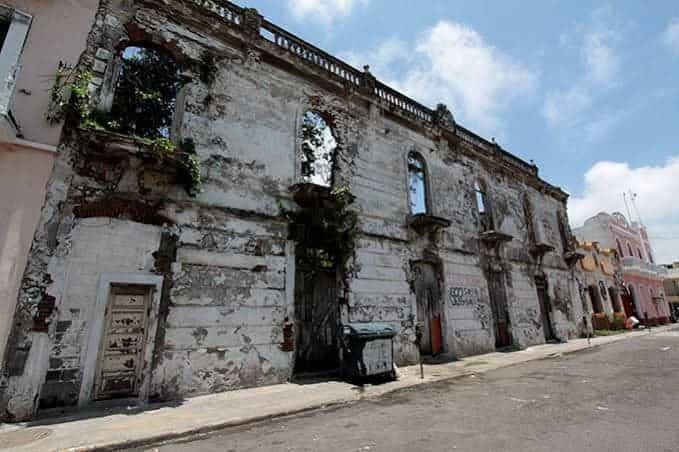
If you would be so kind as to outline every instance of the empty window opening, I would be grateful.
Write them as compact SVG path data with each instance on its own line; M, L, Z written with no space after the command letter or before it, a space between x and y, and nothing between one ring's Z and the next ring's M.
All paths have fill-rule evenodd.
M565 219L561 212L557 212L557 221L559 229L560 237L564 253L571 250L571 234Z
M0 50L3 48L8 34L11 22L10 20L4 19L0 19Z
M177 95L181 84L180 68L171 56L161 51L143 47L129 46L122 51L115 87L114 97L110 112L109 121L111 128L121 133L151 139L164 137L169 138L174 119L177 101Z
M474 189L476 205L480 220L480 226L482 231L489 231L493 229L492 219L485 185L482 181L476 180L474 182Z
M637 251L639 258L643 260L643 256L640 248L637 248Z
M411 214L423 214L427 213L427 199L426 176L426 169L424 159L419 153L413 152L408 154L409 201Z
M304 115L302 123L302 174L304 181L317 185L328 187L332 186L335 159L335 155L338 145L331 128L323 118L318 114L308 110Z
M619 257L622 258L625 256L624 253L622 245L619 240L620 239L616 239L617 248L619 253Z
M628 251L630 257L634 257L634 253L632 249L632 247L628 241L627 245Z

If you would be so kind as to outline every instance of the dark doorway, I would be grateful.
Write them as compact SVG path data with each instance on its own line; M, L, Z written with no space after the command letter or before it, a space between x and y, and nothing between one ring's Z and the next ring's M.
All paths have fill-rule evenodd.
M588 286L588 291L592 307L594 313L599 314L604 313L604 309L602 301L600 295L598 287L594 285Z
M633 316L640 320L642 320L638 313L636 307L631 291L631 287L621 293L621 298L624 310L627 317Z
M432 263L424 262L417 262L412 265L414 280L414 286L417 302L417 320L423 324L423 332L420 351L424 355L437 355L443 351L442 327L441 294L437 269Z
M546 277L537 277L535 281L539 305L545 338L546 341L551 341L556 340L556 334L555 334L551 318L551 304L548 293Z
M511 346L513 342L510 327L510 321L504 281L504 273L498 272L491 272L488 278L489 293L491 308L495 330L495 344L496 348L503 348Z
M295 369L296 373L305 372L319 372L332 371L339 368L339 307L337 289L337 279L335 270L306 269L298 265L296 273L295 298L295 308L297 328L296 358Z

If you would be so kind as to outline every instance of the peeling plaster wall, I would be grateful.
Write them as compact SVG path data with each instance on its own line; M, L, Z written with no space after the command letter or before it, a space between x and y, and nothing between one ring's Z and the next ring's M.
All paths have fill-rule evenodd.
M64 370L76 369L87 327L85 305L93 294L92 279L108 265L109 255L132 258L116 271L151 271L165 276L149 397L155 400L173 400L192 395L286 381L294 368L294 351L283 350L284 329L294 321L294 245L287 240L287 225L279 214L281 206L294 207L288 187L299 180L300 125L303 112L312 109L328 117L338 142L335 184L348 186L356 197L361 236L356 254L356 274L348 276L347 305L340 314L344 322L386 321L396 327L395 356L399 364L415 363L419 357L414 341L417 311L410 264L433 253L440 262L445 351L458 357L495 350L486 270L493 264L503 269L513 339L520 348L544 342L534 277L543 274L548 282L556 331L563 340L576 334L575 276L563 259L556 212L565 216L565 201L536 188L535 175L509 166L500 156L490 155L468 142L448 143L430 130L405 125L390 114L354 96L335 83L305 73L291 55L266 55L249 48L221 27L206 27L198 14L182 8L183 2L153 10L154 1L135 2L112 0L103 2L81 65L98 69L94 87L104 98L117 46L126 40L146 40L170 50L185 66L188 81L181 94L179 136L193 139L202 170L202 191L193 199L163 169L137 156L134 142L111 134L71 130L65 136L51 181L20 296L13 336L12 388L0 401L0 408L14 420L30 417L32 401L46 376L52 351L58 335L70 338L68 353L55 356L71 367L57 367L63 380ZM449 219L453 225L438 234L422 235L407 226L408 204L406 157L411 149L420 152L427 161L431 214ZM514 237L495 257L481 245L472 185L477 176L486 182L497 229ZM555 246L539 263L532 255L520 199L529 195L541 241ZM48 334L30 331L37 304L47 297L58 299ZM207 51L216 54L215 83L203 83L195 66ZM76 281L66 278L78 258L94 262ZM59 393L57 404L75 403L67 393ZM163 236L175 237L169 250L163 250ZM67 375L76 387L81 369ZM97 237L84 233L90 225L97 225ZM124 240L106 238L120 233ZM42 395L54 394L46 385Z
M108 218L88 218L76 222L69 236L71 245L66 258L51 269L53 293L60 293L60 304L52 321L55 325L50 336L52 348L48 358L45 382L40 391L40 407L45 408L77 404L88 337L92 328L96 328L101 335L101 325L93 324L94 309L100 276L106 273L149 273L153 267L153 252L159 248L161 232L160 228L127 221Z

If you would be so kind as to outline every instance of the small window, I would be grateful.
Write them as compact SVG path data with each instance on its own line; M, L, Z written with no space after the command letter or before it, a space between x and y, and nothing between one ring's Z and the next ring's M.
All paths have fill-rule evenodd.
M623 250L623 248L619 239L616 239L617 248L619 253L619 257L622 258L625 256Z
M153 139L162 137L169 138L174 119L178 93L181 83L179 66L171 56L162 51L144 47L129 46L122 50L109 119L112 129L124 134Z
M491 216L490 207L486 192L485 184L479 180L474 180L474 191L477 210L479 214L481 231L489 231L493 229L492 214Z
M533 217L533 207L528 195L524 194L522 201L524 220L526 227L527 231L527 235L530 243L537 243L537 238L535 232L534 222Z
M634 255L634 251L633 253L632 247L628 241L627 246L630 258L631 257L635 256Z
M477 209L480 214L486 214L486 197L485 190L479 182L480 181L474 181L474 187Z
M643 260L643 256L641 251L640 248L637 248L637 251L639 258Z
M562 247L564 253L571 251L572 247L571 232L563 215L561 212L557 212L557 221Z
M408 176L410 213L414 215L427 213L427 207L426 168L424 159L419 153L411 152L408 156Z
M302 174L304 181L310 183L321 186L330 187L333 182L333 175L335 160L335 155L338 145L331 128L323 118L318 114L308 110L303 116L302 125Z
M5 41L10 27L11 21L8 20L3 18L1 19L0 20L0 50L4 47Z

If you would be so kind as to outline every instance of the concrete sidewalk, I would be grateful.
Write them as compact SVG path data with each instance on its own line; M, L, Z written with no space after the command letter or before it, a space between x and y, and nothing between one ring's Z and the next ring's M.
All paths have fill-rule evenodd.
M511 353L493 353L471 357L447 364L425 365L425 379L420 378L419 365L399 369L400 378L396 381L374 386L359 387L348 383L335 381L310 384L286 384L234 391L191 398L174 405L148 405L143 411L118 409L113 412L92 412L71 417L0 426L0 448L21 451L70 451L113 450L147 444L300 412L380 396L391 391L458 377L481 373L500 368L535 360L549 358L589 348L586 339L576 339L564 344L550 344L537 346ZM598 346L645 335L668 331L676 325L655 328L650 332L640 331L592 339L591 346Z

